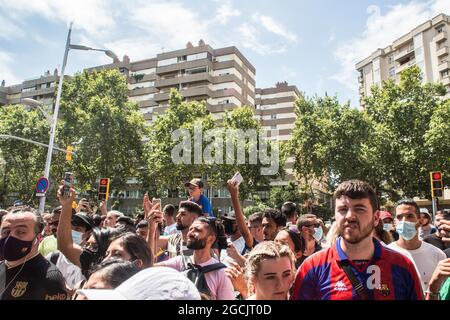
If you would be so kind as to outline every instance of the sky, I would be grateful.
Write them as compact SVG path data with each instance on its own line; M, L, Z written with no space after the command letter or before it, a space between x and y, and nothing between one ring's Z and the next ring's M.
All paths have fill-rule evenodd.
M285 81L296 86L307 96L336 95L342 103L350 102L351 106L358 107L359 103L356 63L368 56L378 48L384 48L415 27L441 13L450 14L450 0L370 0L271 0L129 0L125 1L113 0L0 0L0 80L6 80L6 85L12 85L41 75L47 70L53 71L61 65L70 20L74 22L71 43L112 50L121 58L126 54L134 61L155 57L158 53L181 49L190 41L196 46L201 39L214 48L236 46L256 69L256 85L261 88L274 86L276 82ZM110 58L100 52L70 50L65 74L73 74L86 68L111 62Z

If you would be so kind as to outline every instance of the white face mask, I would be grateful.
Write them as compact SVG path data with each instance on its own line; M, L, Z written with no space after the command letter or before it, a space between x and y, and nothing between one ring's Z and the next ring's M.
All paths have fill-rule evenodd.
M317 227L319 228L314 228L314 232L313 236L316 241L316 242L320 242L321 238L322 240L323 234L323 230L321 226Z
M406 221L402 221L397 224L397 226L396 230L401 237L407 241L411 240L415 237L417 233L416 224L411 222Z
M74 243L78 245L80 245L83 239L82 240L83 234L83 233L73 230L72 231L72 238Z
M393 229L393 225L390 223L384 223L383 225L383 229L386 231L391 231Z

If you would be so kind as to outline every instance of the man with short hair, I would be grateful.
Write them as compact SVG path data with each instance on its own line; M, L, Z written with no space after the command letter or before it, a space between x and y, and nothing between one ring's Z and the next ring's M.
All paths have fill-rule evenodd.
M321 248L320 242L323 237L323 230L318 220L316 215L312 214L303 214L298 218L297 223L297 228L299 231L305 242L305 249L301 258L297 262L300 266L306 258L323 249Z
M170 258L180 255L192 256L193 251L187 247L187 236L190 227L194 221L194 220L203 215L202 210L196 202L186 201L182 201L179 205L179 210L176 219L176 227L179 232L176 233L169 236L160 236L158 240L158 245L157 247L163 250L167 250ZM157 220L162 220L162 213L158 211L145 213L147 214L154 215ZM148 236L155 238L155 233L157 228L152 228L152 224L149 222L149 232L154 232Z
M433 273L440 261L446 258L445 254L439 249L423 241L419 240L418 231L420 225L419 208L415 201L410 199L405 199L398 201L396 207L397 231L400 237L398 241L390 243L387 247L389 248L403 254L412 260L417 268L421 282L423 291L426 291Z
M438 230L432 225L431 224L431 216L427 208L420 208L419 219L420 224L419 229L419 240L423 240L426 236L433 234Z
M262 229L262 212L258 212L253 214L248 217L248 228L250 232L253 237L258 243L264 241L264 235Z
M295 226L297 222L298 216L298 212L296 204L292 202L288 201L283 204L281 208L281 212L284 216L285 215L287 222L287 226L293 225Z
M273 241L280 230L281 229L286 226L286 217L279 211L275 209L266 209L263 211L262 230L263 228L264 241Z
M144 239L146 240L147 239L148 231L148 221L144 220L141 220L136 226L136 234L140 236Z
M187 247L193 251L193 255L191 261L194 268L202 268L219 262L211 256L211 249L216 241L218 234L215 219L200 217L193 222L189 229L187 236ZM221 268L205 273L205 277L209 292L201 292L207 295L213 300L234 300L234 291L232 283L225 273L225 265ZM155 266L163 266L175 268L179 271L185 271L191 268L187 259L181 255L158 264Z
M292 299L299 300L422 300L423 296L419 279L412 262L404 256L396 252L383 247L380 242L372 237L374 227L380 223L378 213L378 203L375 191L365 182L357 180L350 180L340 184L334 193L336 226L340 236L332 247L321 251L306 259L299 269L293 287Z
M163 211L163 215L165 222L166 227L164 229L164 236L169 236L173 234L177 233L176 222L174 218L176 208L172 204L168 204L164 207Z
M427 235L423 240L425 242L433 245L446 253L447 258L450 258L450 220L444 220L444 211L440 210L436 212L434 224L437 230L434 234Z
M65 300L67 296L65 288L64 279L59 270L42 256L38 251L38 243L37 239L43 228L43 224L40 217L31 211L18 211L4 216L0 229L0 254L4 259L0 264L0 279L4 279L4 284L0 289L0 300Z
M197 178L195 178L185 184L185 187L188 188L189 196L188 200L194 202L199 205L202 210L203 214L207 215L208 216L213 216L212 209L210 201L203 193L204 184L202 180Z

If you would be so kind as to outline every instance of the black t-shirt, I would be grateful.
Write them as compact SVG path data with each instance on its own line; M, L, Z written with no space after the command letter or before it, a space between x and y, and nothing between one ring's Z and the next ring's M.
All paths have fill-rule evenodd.
M433 234L426 236L423 240L423 241L432 245L442 250L443 250L447 249L446 245L442 240L442 239L435 234Z
M8 286L1 296L1 300L65 300L67 297L65 286L65 281L61 273L56 266L51 263L40 254L21 265L8 269L3 261L0 267L0 272L6 272L5 286Z

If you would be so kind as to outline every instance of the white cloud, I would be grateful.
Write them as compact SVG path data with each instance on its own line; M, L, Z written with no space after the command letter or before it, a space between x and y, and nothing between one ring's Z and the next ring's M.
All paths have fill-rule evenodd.
M444 12L448 13L450 10L450 4L448 0L431 0L427 1L412 1L406 4L400 4L390 7L386 13L382 14L379 7L372 5L367 8L368 17L365 29L361 35L348 41L341 43L336 49L334 55L337 60L340 64L340 70L330 78L343 84L352 90L357 91L357 73L355 69L355 64L368 56L379 48L384 48L389 45L395 40L404 35L420 24L432 18L438 14Z
M284 26L278 22L277 22L271 17L266 15L262 15L257 13L252 16L253 20L258 22L268 31L284 38L291 42L297 42L297 36L293 33L287 30L285 26Z
M238 29L239 32L242 38L241 43L243 47L251 49L256 52L262 55L277 53L282 53L286 51L286 47L280 46L279 48L275 48L262 43L258 39L257 35L259 34L258 29L252 25L247 23L243 23Z
M159 45L152 43L149 38L143 37L139 37L135 38L128 38L116 40L109 42L105 43L105 47L111 50L118 55L120 61L124 55L128 55L132 61L147 59L156 56L156 54L161 53L162 49ZM110 63L110 59L106 57L104 64L105 63Z
M84 30L91 34L101 34L109 31L114 25L113 15L114 6L109 2L105 0L35 0L31 1L25 0L0 0L0 6L4 12L12 11L8 14L12 16L26 18L38 15L43 17L50 21L58 21L67 22L74 21L74 28Z
M23 37L25 34L21 27L20 27L14 22L10 19L2 15L0 15L0 25L1 27L0 38L7 39L7 40L16 39L20 37Z
M14 60L12 55L6 52L2 51L0 51L0 81L5 80L7 86L8 86L21 83L22 81L16 77L12 67L11 68L11 64Z
M129 20L134 26L143 30L149 34L148 38L151 43L156 43L169 49L178 49L183 47L189 41L196 44L198 40L203 39L207 42L209 36L207 24L195 11L186 8L180 3L174 2L144 1L133 4L134 6L139 5L139 9L129 13Z
M230 2L228 1L224 3L216 10L216 19L219 23L219 24L223 25L227 24L230 18L240 16L241 12L238 10L233 8Z

